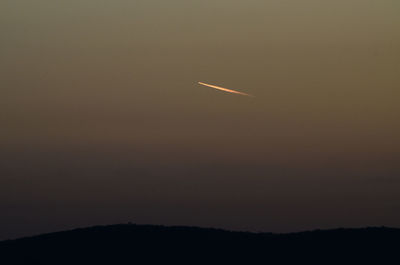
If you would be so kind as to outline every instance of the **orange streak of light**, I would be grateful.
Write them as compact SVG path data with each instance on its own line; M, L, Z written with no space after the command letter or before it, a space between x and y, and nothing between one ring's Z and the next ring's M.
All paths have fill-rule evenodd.
M232 93L245 96L253 97L252 95L245 93L234 90L229 89L213 85L204 83L202 82L198 82L198 84L209 87L217 89L223 91L230 93Z

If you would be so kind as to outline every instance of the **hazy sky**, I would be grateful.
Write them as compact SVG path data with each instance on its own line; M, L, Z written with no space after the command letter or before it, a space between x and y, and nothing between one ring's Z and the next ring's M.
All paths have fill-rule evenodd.
M283 232L321 228L371 226L400 226L400 0L213 0L127 1L81 0L65 1L43 0L2 0L0 7L0 239L15 237L82 226L127 222L156 224L209 226L240 230ZM229 94L199 85L199 81L238 90L256 96L252 98Z

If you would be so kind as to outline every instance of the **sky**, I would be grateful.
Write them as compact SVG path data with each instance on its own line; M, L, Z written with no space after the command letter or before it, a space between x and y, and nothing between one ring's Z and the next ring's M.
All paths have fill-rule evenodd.
M86 0L56 1L2 0L0 7L0 240L48 232L100 224L128 223L199 226L251 231L285 232L342 227L387 226L400 227L400 14L400 2L395 0L191 0L146 0L124 1ZM245 97L201 86L198 81L240 91L255 97Z

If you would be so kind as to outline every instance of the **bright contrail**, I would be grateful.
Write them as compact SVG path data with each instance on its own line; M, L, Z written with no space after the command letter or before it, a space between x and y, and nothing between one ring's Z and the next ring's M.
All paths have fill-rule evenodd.
M245 93L229 89L213 85L207 84L202 82L198 82L198 84L213 88L223 91L236 94L246 96L253 97L252 95Z

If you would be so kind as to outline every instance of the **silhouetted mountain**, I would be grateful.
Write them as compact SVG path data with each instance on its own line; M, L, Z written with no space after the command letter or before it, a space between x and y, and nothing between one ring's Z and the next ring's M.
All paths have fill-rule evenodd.
M189 227L171 227L146 225L120 224L121 225L99 226L47 234L14 240L0 241L0 265L29 264L53 265L74 264L192 264L196 263L207 264L225 264L235 262L239 262L243 264L269 263L276 264L290 264L301 262L316 264L359 264L363 262L373 262L377 264L400 264L400 229L384 228L345 229L323 230L286 234L235 232L216 229Z

